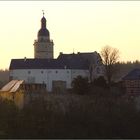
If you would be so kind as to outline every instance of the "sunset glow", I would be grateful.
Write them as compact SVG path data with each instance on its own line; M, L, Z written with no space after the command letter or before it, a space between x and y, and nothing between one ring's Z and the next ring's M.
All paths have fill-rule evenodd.
M120 53L120 61L129 61L140 60L140 1L0 1L0 20L1 18L0 27L0 69L9 68L9 65L12 58L24 58L25 56L28 58L34 58L34 50L33 45L34 41L37 37L37 33L40 28L40 21L42 17L42 10L44 10L47 21L47 27L50 32L50 36L54 43L54 55L56 59L60 52L66 53L79 52L93 52L95 51L100 52L101 48L107 45L114 47L119 49Z

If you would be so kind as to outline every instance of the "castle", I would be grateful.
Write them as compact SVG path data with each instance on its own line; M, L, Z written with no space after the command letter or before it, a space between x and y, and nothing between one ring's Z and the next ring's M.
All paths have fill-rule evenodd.
M34 58L32 59L25 58L23 59L12 59L10 65L9 69L10 73L9 78L11 80L24 80L26 84L27 83L34 84L45 84L46 88L47 91L51 91L56 87L59 85L66 89L71 88L71 83L73 79L80 75L83 77L88 77L89 81L93 81L96 78L103 75L103 65L101 59L100 54L95 51L96 52L82 53L78 52L77 54L74 53L70 54L66 54L60 53L58 57L54 60L54 45L53 40L50 39L50 33L48 29L46 27L46 19L44 16L44 12L41 21L41 28L38 32L37 38L34 42Z

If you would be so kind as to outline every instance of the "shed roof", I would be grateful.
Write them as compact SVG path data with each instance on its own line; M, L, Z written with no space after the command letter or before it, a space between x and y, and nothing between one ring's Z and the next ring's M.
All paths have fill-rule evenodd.
M0 91L7 92L15 92L19 89L20 85L25 81L22 80L13 80L11 81L4 86Z

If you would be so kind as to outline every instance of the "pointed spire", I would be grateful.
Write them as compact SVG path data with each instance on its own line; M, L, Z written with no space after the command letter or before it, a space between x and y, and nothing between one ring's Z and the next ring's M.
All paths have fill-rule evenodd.
M49 33L48 29L46 27L46 18L44 16L44 11L42 9L43 13L43 17L41 19L41 28L38 33L38 37L41 36L45 36L49 37L50 36Z
M45 12L44 14L44 10L42 10L43 14L43 16L41 20L41 28L46 28L46 20L44 16Z
M44 10L42 10L43 14L43 18L44 17L44 13L45 15Z

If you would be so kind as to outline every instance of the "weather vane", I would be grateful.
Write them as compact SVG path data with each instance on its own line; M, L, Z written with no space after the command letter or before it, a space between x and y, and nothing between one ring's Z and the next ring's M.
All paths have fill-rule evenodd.
M44 17L45 12L44 14L44 10L42 10L43 14Z

